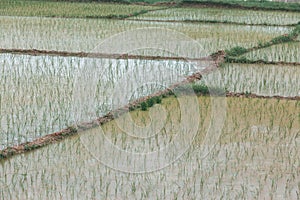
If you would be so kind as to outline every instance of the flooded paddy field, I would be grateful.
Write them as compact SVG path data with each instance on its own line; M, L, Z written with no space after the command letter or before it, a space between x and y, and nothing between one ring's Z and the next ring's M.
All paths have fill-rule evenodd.
M0 200L17 199L225 199L287 199L296 200L300 198L300 90L299 39L300 35L299 4L249 1L205 2L200 0L191 2L139 3L58 2L42 0L2 0L0 4Z
M108 161L96 155L110 154L100 147L93 151L86 145L85 141L100 141L103 133L105 137L104 141L113 143L120 148L132 152L146 152L156 150L168 143L176 137L176 129L173 125L180 117L180 109L176 98L170 97L163 100L161 105L171 114L166 120L165 128L168 132L160 131L154 136L139 140L129 136L117 127L115 120L101 127L80 133L76 136L27 154L16 156L0 164L1 180L1 199L16 199L24 197L31 199L66 199L70 198L105 199L127 198L136 199L197 199L206 197L219 198L252 198L297 199L299 188L299 150L300 106L299 102L283 100L263 99L229 98L226 101L227 108L226 119L222 133L216 143L206 144L214 147L208 155L203 154L203 138L208 132L210 121L211 101L210 97L198 97L200 116L199 130L187 152L175 162L171 163L161 170L145 173L136 174L121 172L115 169L127 161L113 153L110 158L116 163L109 167ZM157 111L154 106L150 111L137 110L130 113L133 119L141 126L149 124L149 115L158 120L163 120L157 115ZM94 148L94 143L89 143ZM176 151L168 153L176 154Z
M192 24L181 22L172 23L160 22L145 22L125 20L92 19L54 18L22 17L12 17L0 16L0 36L2 49L32 49L60 51L79 52L101 52L105 53L108 49L100 49L99 45L111 36L121 33L125 31L130 31L141 28L152 28L167 29L181 33L192 39L197 41L203 48L207 49L207 53L202 56L206 56L220 49L228 49L237 45L248 47L255 45L260 41L266 42L277 36L288 33L293 27L267 26L263 27L259 26L246 26L227 24L208 24L202 23L196 24ZM189 57L194 57L198 54L190 48L185 49L189 53ZM130 33L133 39L136 32Z

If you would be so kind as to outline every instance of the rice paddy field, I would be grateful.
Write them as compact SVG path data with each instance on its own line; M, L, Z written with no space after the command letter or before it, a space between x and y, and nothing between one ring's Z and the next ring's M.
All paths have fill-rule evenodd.
M221 24L221 25L200 23L198 24L192 24L180 22L173 23L159 22L141 22L126 20L92 19L36 18L38 17L18 17L4 16L0 18L0 26L1 48L10 49L33 49L78 52L94 52L97 46L107 38L118 33L135 30L139 28L153 28L168 29L173 31L182 33L188 37L199 42L201 46L207 50L207 56L211 53L215 52L220 49L228 49L238 45L248 47L256 45L259 41L266 42L277 36L288 33L293 27L255 26L242 26L227 24ZM195 57L193 49L186 51L190 54L189 57ZM96 49L97 51L101 51L105 53L105 49ZM133 38L136 33L132 33Z
M300 95L299 85L300 85L299 79L299 75L300 71L299 67L294 65L286 65L280 64L276 65L268 64L243 64L231 63L225 65L220 72L213 72L207 75L201 80L196 84L202 85L200 84L210 83L212 86L217 87L221 86L227 89L228 91L238 93L253 93L258 95L267 96L277 96L292 97Z
M298 63L300 62L299 58L300 50L300 42L294 42L290 43L287 43L283 44L275 45L271 47L247 53L243 56L251 60L262 60L271 62L272 61L278 62L283 61L281 62L295 63L293 62Z
M151 20L155 20L178 21L199 21L216 22L227 22L245 24L260 25L293 25L298 23L300 16L300 12L278 12L272 11L248 10L225 9L217 8L204 8L200 10L197 8L176 8L172 9L165 9L147 13L140 16L132 17L135 19Z
M271 2L224 0L205 1L149 2L92 2L37 0L2 0L0 4L0 199L161 199L300 199L300 4L289 2Z

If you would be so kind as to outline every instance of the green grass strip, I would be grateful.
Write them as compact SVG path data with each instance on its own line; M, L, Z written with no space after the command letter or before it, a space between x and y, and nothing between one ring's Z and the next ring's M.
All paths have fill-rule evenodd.
M215 7L220 7L245 9L264 10L271 10L290 11L296 12L300 11L300 3L295 3L275 2L266 1L252 0L245 1L235 0L194 0L183 0L180 5L186 5L184 6L191 5L203 5Z

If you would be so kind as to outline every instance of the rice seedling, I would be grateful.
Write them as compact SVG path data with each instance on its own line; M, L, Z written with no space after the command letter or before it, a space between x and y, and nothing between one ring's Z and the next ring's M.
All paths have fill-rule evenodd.
M47 134L66 128L78 134L29 153L16 155L7 160L0 152L0 199L196 199L212 198L217 199L299 199L300 162L299 157L300 104L298 100L252 98L254 94L270 96L277 95L287 97L300 96L299 70L297 65L234 64L225 62L219 70L203 75L201 81L177 88L168 95L149 98L139 104L129 104L130 113L118 112L107 113L165 88L206 67L209 61L198 64L174 59L156 60L126 59L126 55L120 59L49 55L22 55L16 54L0 53L0 150L6 148L8 155L13 154L13 145L31 141ZM160 6L143 6L139 5L57 2L42 1L4 0L0 2L0 49L31 49L74 52L104 52L96 46L111 36L126 31L132 34L130 38L136 38L135 29L152 27L180 32L187 37L176 38L179 45L172 43L170 50L140 49L128 53L146 56L175 56L183 50L187 58L205 57L218 50L229 49L226 55L237 56L243 53L249 59L264 59L272 61L298 62L298 43L278 44L246 54L246 49L259 49L254 47L285 41L296 34L297 29L289 25L298 23L299 13L293 12L207 8L174 8L145 13L149 10L164 8ZM223 105L214 106L225 92L219 88L226 88L227 92L245 93L240 97L228 97ZM102 121L88 130L82 124L104 115L111 118ZM275 9L277 4L245 2L245 6L257 6L261 9ZM226 107L224 126L219 130L215 128L223 107ZM196 40L205 52L190 48L189 39ZM36 149L38 145L23 145L27 150ZM159 45L164 48L167 43L161 36ZM193 131L197 133L190 143L186 143ZM221 131L221 136L214 140L214 131ZM27 17L23 16L54 16L63 18ZM157 81L152 82L147 78L153 74ZM147 159L153 152L158 156L153 159ZM126 20L115 20L107 18L126 18L132 16ZM126 173L127 167L138 173ZM186 23L186 21L195 21L207 23ZM280 8L293 10L290 5ZM192 115L192 110L198 110L197 115ZM112 145L114 149L107 150L107 145ZM140 160L131 155L142 155ZM198 96L189 96L193 90ZM186 150L178 157L180 149ZM208 148L210 153L202 155ZM132 156L124 156L123 151ZM167 20L181 21L171 23Z
M300 57L299 59L300 51L300 43L298 42L289 42L291 43L286 43L272 46L268 48L261 49L244 54L243 57L244 57L250 60L261 60L271 62L281 62L296 63L300 63Z
M133 101L139 98L153 93L179 80L181 77L175 77L174 74L179 74L183 76L190 74L191 64L180 61L123 60L90 58L48 56L36 56L22 55L0 54L0 81L1 85L0 90L0 115L1 145L0 149L10 146L30 141L47 134L55 132L74 124L93 120L107 113L113 109L113 92L117 82L131 72L135 72L133 77L137 78L143 75L155 74L159 71L163 72L164 67L168 67L175 72L169 75L161 73L155 76L159 79L166 79L161 81L161 85L146 85L134 92L134 85L123 83L131 92L132 96L128 100ZM160 99L153 98L147 103L150 108L154 103L159 103ZM119 107L123 105L116 101L114 106Z
M49 18L8 17L0 17L0 37L1 41L0 48L5 49L32 49L79 52L93 52L97 46L107 38L118 33L139 28L155 27L165 29L170 29L182 33L198 42L208 53L203 53L203 56L208 56L209 54L221 49L228 49L237 46L241 46L247 48L254 46L260 41L265 42L269 41L276 36L282 35L290 32L291 27L272 27L228 25L204 24L171 23L153 22L147 22L125 21L101 19L71 19ZM200 54L196 50L188 48L185 50L192 58ZM140 51L136 54L147 55L157 55L157 51ZM163 51L162 55L170 55Z
M224 197L233 198L283 198L295 199L299 191L298 182L300 174L298 168L299 141L297 136L300 125L299 115L300 109L299 105L294 101L266 99L229 98L227 102L228 110L224 129L219 142L208 156L204 158L200 158L201 137L209 127L211 103L209 97L198 97L201 117L206 121L199 130L199 134L190 149L180 160L164 169L155 172L142 174L130 174L118 172L98 162L86 149L80 141L79 136L67 139L59 143L51 145L34 152L13 157L0 165L1 177L0 176L1 199L25 197L34 199L39 198L136 198L140 199L159 198L184 199L199 198L203 195L218 198ZM176 98L172 97L163 99L162 104L172 115L166 120L166 127L173 129L171 125L180 115L179 109ZM141 152L138 145L152 147L157 145L154 139L145 143L126 136L126 146L121 147L136 152ZM116 145L121 145L123 140L121 136L122 132L113 128L116 122L112 121L103 127L106 135L109 140L116 137ZM130 114L137 123L141 120L141 114L145 117L150 113L136 110ZM96 137L97 128L80 134L84 137ZM291 120L296 121L289 130L285 123ZM275 116L275 120L271 124L270 119ZM85 186L81 186L84 180ZM261 119L258 114L263 115ZM236 122L237 126L233 126Z
M218 23L230 23L249 24L256 25L254 24L267 25L294 25L298 23L300 18L299 12L270 11L252 10L239 10L235 9L213 8L171 8L173 9L160 10L148 13L134 17L130 17L133 19L154 20L181 21L188 21Z
M83 3L79 2L71 2L65 1L57 3L58 2L44 1L18 0L2 0L0 3L0 16L14 16L53 17L65 17L69 18L73 17L77 18L123 18L129 16L133 16L139 13L144 13L148 10L154 10L163 8L164 7L154 6L131 5L125 4L104 3L90 2Z
M231 92L244 93L253 93L258 95L271 96L276 96L276 95L288 97L300 96L299 79L299 67L292 65L281 65L247 64L226 64L220 69L222 73L212 73L204 76L202 81L199 81L199 84L208 83L215 87L224 87L227 91Z

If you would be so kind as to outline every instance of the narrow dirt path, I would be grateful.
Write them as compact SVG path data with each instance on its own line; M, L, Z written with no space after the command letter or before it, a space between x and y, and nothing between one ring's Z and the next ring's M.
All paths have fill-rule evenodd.
M20 54L21 55L42 56L54 56L73 57L77 57L98 58L119 59L132 59L153 60L170 60L201 61L209 61L212 59L208 56L209 57L195 58L178 57L158 56L148 56L129 54L113 54L97 53L77 52L57 51L38 50L36 49L0 49L0 53Z

